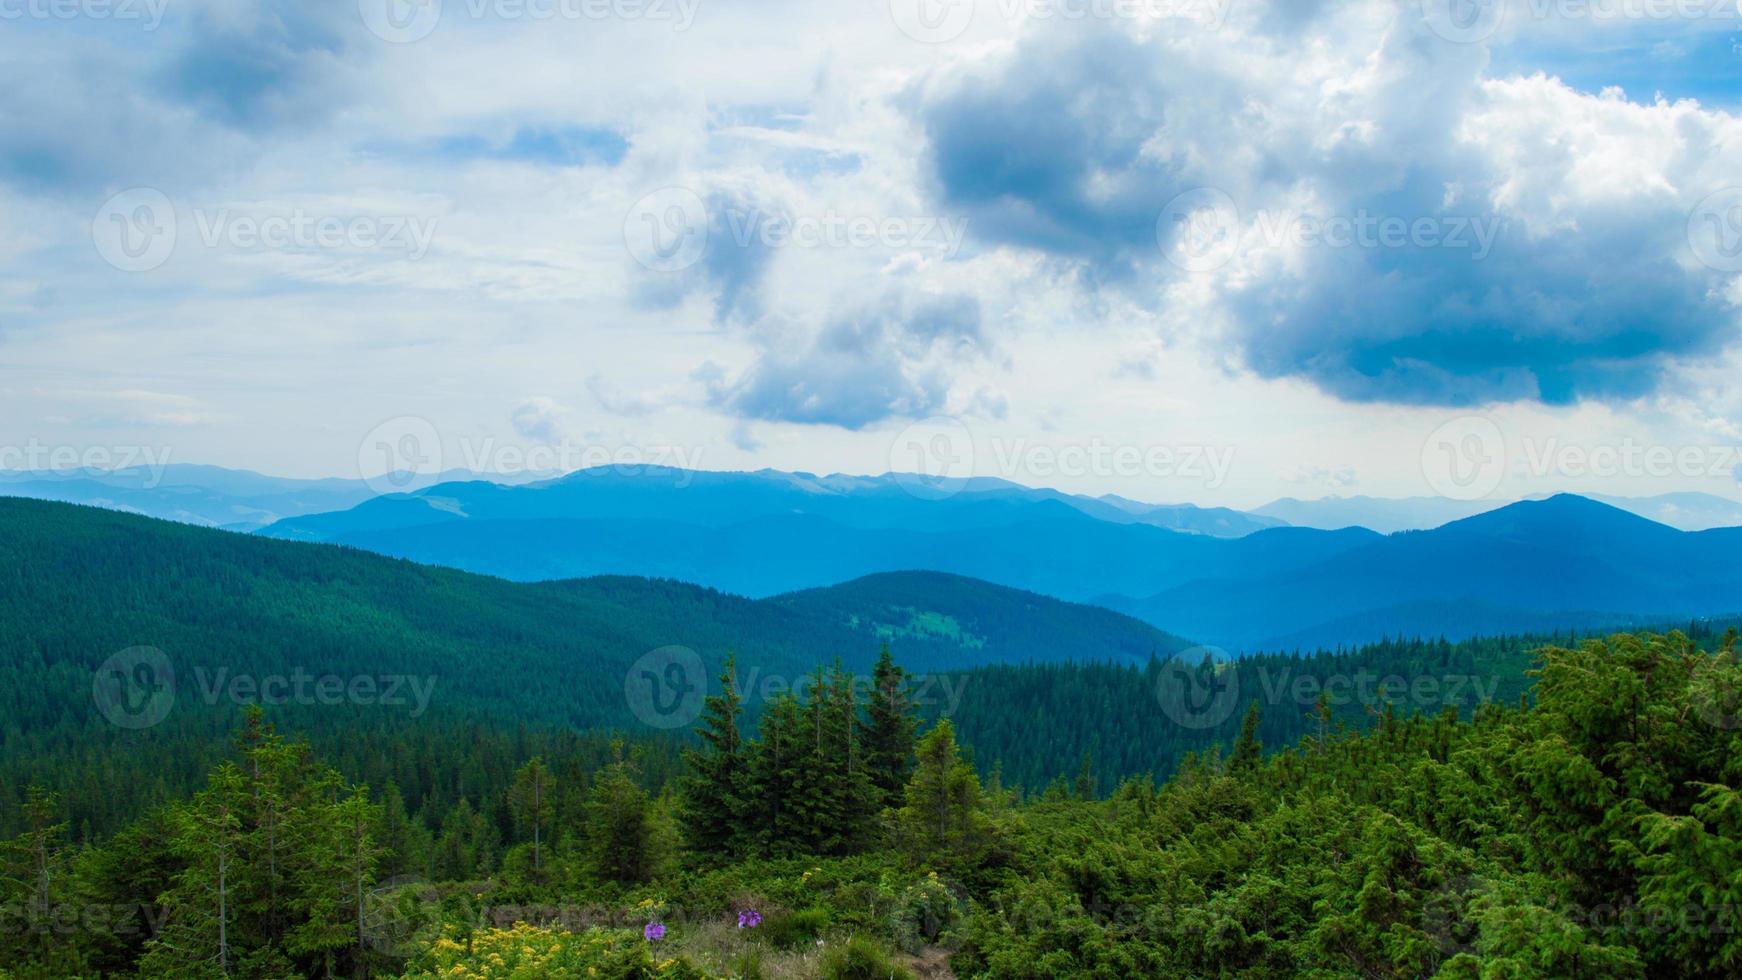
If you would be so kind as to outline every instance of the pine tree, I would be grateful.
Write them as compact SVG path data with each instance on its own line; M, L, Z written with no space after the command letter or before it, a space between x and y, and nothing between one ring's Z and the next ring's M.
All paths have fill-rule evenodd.
M943 718L918 744L916 769L905 791L906 803L898 816L904 844L910 856L921 864L971 863L987 847L992 830L985 808L978 776L960 754L951 722Z
M736 686L735 657L729 656L720 679L722 693L705 698L703 724L699 734L705 748L684 752L688 773L683 783L679 815L685 844L693 852L711 858L727 858L739 855L748 836L745 821L749 776L749 754L740 729L742 702Z
M1075 799L1086 801L1093 800L1097 797L1097 783L1094 773L1092 756L1086 749L1082 756L1075 787Z
M880 796L868 773L860 740L857 694L853 680L837 661L824 684L812 688L812 718L817 730L816 765L822 777L820 791L823 806L816 849L820 853L834 855L853 854L868 843L874 816L880 804Z
M347 951L354 975L362 976L365 963L367 891L374 882L383 850L379 843L381 808L370 803L366 787L351 788L342 798L308 807L298 814L298 866L293 877L296 891L291 903L300 920L287 936L287 948L297 955L317 959L325 976L334 976L340 951Z
M650 842L652 834L647 793L634 780L632 767L618 744L615 761L595 774L593 790L588 806L588 827L589 865L595 877L623 884L634 884L645 880L651 868Z
M151 941L141 971L149 976L230 975L236 953L233 936L245 833L243 817L249 805L244 774L234 764L224 763L209 776L208 787L175 811L173 848L188 864L174 879L173 887L159 899L168 913L163 932Z
M449 809L442 823L441 833L437 841L433 863L438 879L452 881L465 880L479 873L479 857L475 843L479 834L478 818L468 798L462 797L457 805Z
M881 806L899 806L912 768L917 726L905 671L895 664L889 648L883 646L873 673L873 680L861 736L864 749L865 768L878 792Z
M802 794L802 769L811 758L805 737L805 727L799 704L791 694L781 694L770 700L759 721L759 736L751 751L750 777L751 791L747 813L761 852L768 854L782 855L792 853L809 834L812 815Z
M542 872L542 846L544 834L554 816L554 792L551 775L542 758L534 757L519 769L508 795L508 800L517 830L523 835L530 834L532 845L532 865L535 873Z
M1259 704L1255 699L1250 704L1244 717L1238 738L1234 745L1227 764L1229 771L1240 771L1255 767L1260 760L1262 752L1262 743L1259 738L1259 729L1261 718Z
M27 830L19 837L0 846L0 898L8 907L2 914L18 917L7 931L40 937L33 954L44 955L55 940L54 931L62 891L63 853L66 824L56 819L60 809L59 798L38 785L29 786L22 810Z

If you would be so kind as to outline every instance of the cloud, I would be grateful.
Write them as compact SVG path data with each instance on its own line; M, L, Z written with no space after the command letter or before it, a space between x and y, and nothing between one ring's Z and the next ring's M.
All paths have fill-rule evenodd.
M1214 324L1239 363L1264 378L1302 378L1345 401L1445 405L1524 400L1561 404L1587 399L1628 400L1659 391L1678 364L1720 352L1736 335L1739 311L1723 289L1730 275L1701 264L1689 248L1688 219L1703 197L1731 183L1742 157L1738 118L1687 102L1635 104L1614 93L1582 94L1547 76L1487 80L1482 46L1444 42L1405 4L1394 17L1365 4L1310 12L1294 36L1274 34L1274 20L1258 15L1214 33L1171 28L1146 33L1113 23L1031 32L1006 52L937 71L909 91L906 104L927 139L926 171L939 201L971 212L977 241L1046 255L1092 291L1115 289L1182 320ZM1199 267L1168 262L1169 250L1204 245L1201 226L1165 219L1181 194L1225 200L1209 243L1226 251Z
M503 138L472 134L445 137L437 143L436 152L444 158L457 161L490 160L528 163L556 167L579 167L602 164L613 167L620 162L630 147L627 139L617 131L606 127L566 126L553 127L528 125L519 127Z
M919 296L893 291L874 300L835 313L813 336L805 337L802 328L790 323L764 325L760 341L764 349L752 366L730 383L716 366L697 375L709 389L709 402L742 418L794 423L831 425L855 431L892 417L925 417L941 411L949 395L952 361L983 348L979 301L966 295Z
M220 417L208 410L200 400L186 395L137 389L110 391L69 391L61 394L66 398L91 404L96 410L78 419L80 424L97 428L140 426L172 428L199 426L219 421Z
M338 5L282 0L267 0L257 4L202 4L187 18L186 36L160 74L164 89L172 96L230 127L254 130L290 122L303 122L326 115L348 100L350 89L345 83L347 64L360 49L347 41L363 29L353 10L345 11Z
M525 438L549 444L561 441L566 430L564 419L567 411L550 398L541 396L526 398L514 407L509 419L516 432Z
M176 186L193 176L226 164L244 150L244 141L204 124L192 113L172 107L138 84L137 75L145 70L136 52L108 48L94 42L82 42L62 51L29 50L12 44L0 61L0 87L12 95L0 102L0 179L28 192L76 193L142 185Z
M711 303L716 324L751 323L765 314L763 287L776 253L763 229L780 216L779 207L770 201L766 192L741 179L730 186L716 186L700 196L705 210L695 217L697 228L706 221L706 242L697 264L674 272L647 271L636 291L636 301L646 309L671 309L693 294L705 296Z

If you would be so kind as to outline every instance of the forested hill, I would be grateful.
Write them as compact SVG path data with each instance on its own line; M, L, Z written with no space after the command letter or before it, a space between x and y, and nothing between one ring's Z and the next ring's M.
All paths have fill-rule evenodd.
M514 583L335 547L285 542L190 527L101 510L24 500L0 500L0 554L10 580L1 595L0 636L10 650L31 654L5 666L91 669L115 651L145 644L189 665L224 664L236 671L302 666L327 672L392 671L437 674L447 696L474 708L501 709L522 720L591 725L626 722L620 683L629 664L652 649L675 644L695 649L712 675L734 650L740 667L796 677L837 656L851 669L867 669L884 641L916 672L955 670L986 664L1073 660L1139 663L1189 647L1187 642L1117 613L942 574L898 574L760 602L678 582L618 577L543 583Z
M628 696L632 665L668 646L695 651L671 690L711 688L728 652L736 651L739 673L761 693L799 684L813 668L839 657L849 670L864 672L886 642L915 673L936 673L987 664L1072 659L1141 663L1185 647L1184 641L1121 615L948 576L882 576L876 583L759 602L676 582L623 578L524 584L420 565L335 546L268 540L83 507L19 499L0 499L0 672L0 785L14 796L31 776L58 787L89 779L94 787L135 766L145 777L88 797L125 814L131 793L168 796L198 779L257 690L229 685L305 675L368 678L366 696L322 703L309 684L273 708L276 721L317 738L358 732L394 733L460 723L530 728L621 729L639 737L661 735L668 719L638 714ZM160 651L172 674L172 710L139 731L110 722L92 700L100 668L137 671L143 654L111 659L136 647ZM661 673L675 660L665 655L654 667Z

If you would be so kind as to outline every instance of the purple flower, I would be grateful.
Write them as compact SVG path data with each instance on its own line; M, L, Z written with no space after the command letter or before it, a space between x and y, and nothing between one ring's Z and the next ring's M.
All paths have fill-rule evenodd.
M761 923L762 918L759 912L753 909L747 909L740 912L738 916L738 928L743 929L756 927Z
M644 930L644 936L648 942L655 942L663 939L666 933L666 928L662 923L655 921L648 924Z

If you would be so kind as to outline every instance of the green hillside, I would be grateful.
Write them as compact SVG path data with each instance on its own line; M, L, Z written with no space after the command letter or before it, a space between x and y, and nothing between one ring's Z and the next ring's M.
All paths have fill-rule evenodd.
M1182 641L1114 612L1058 602L966 579L932 577L904 586L900 575L786 599L755 601L677 582L624 578L521 584L336 547L270 540L62 504L0 499L0 672L0 798L17 799L31 777L62 787L88 784L93 826L110 829L143 801L165 798L198 780L251 699L268 701L278 721L340 754L355 751L356 732L375 738L451 725L623 731L653 738L692 719L681 713L648 719L630 700L651 652L674 646L695 651L669 692L712 685L729 651L757 695L799 684L816 665L840 658L848 670L864 673L886 642L915 673L953 671L982 664L1080 660L1136 663L1180 648ZM94 701L93 686L118 653L139 648L161 651L175 678L173 706L158 723L138 729L111 723ZM364 679L363 697L322 698L313 678ZM905 621L885 630L891 589L905 596ZM135 767L143 775L101 792L93 787ZM282 677L277 688L251 686ZM137 670L138 654L121 667Z

